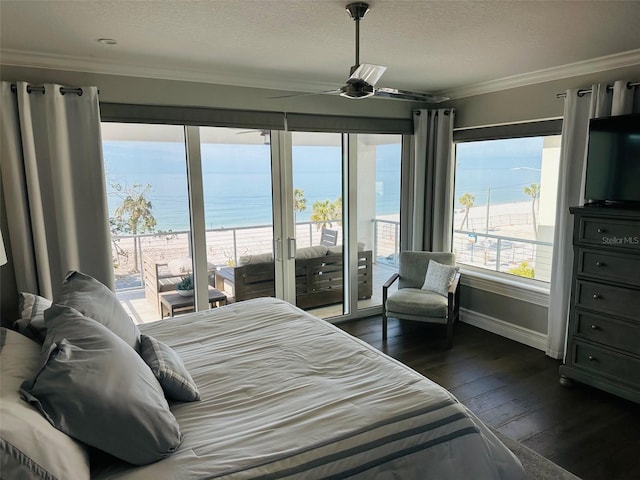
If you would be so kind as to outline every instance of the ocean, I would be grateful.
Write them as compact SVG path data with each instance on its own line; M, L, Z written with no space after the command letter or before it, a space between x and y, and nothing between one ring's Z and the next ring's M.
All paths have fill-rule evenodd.
M228 228L272 223L270 156L268 145L219 145L203 144L202 149L202 162L206 228ZM150 200L158 231L177 231L189 229L187 179L183 144L170 142L104 141L103 148L106 174L109 212L113 215L123 196L112 186L117 185L129 188L137 184L143 186L149 184L151 188L146 197ZM314 202L328 200L332 202L341 197L341 147L321 146L293 146L293 187L303 190L307 209L296 213L296 220L300 222L309 221ZM376 215L397 214L400 204L400 172L399 167L400 145L378 145L375 177Z
M227 228L271 224L272 218L269 145L222 145L202 144L202 161L206 228ZM156 231L180 231L189 229L188 202L184 145L176 142L104 141L103 145L109 209L111 216L122 200L122 194L114 186L129 188L135 185L151 186L146 196L152 205L152 211L157 222ZM475 205L486 204L488 190L493 204L527 200L523 187L540 181L542 139L519 139L517 161L513 157L513 146L505 145L503 141L468 144L458 144L455 197L457 209L459 196L467 192L475 195ZM298 222L309 221L314 201L334 201L341 197L341 148L332 146L293 146L293 187L304 191L307 209L295 215ZM376 215L398 214L400 202L400 144L376 146L375 199Z
M475 197L475 205L486 205L489 199L491 205L531 200L524 192L524 187L529 186L534 183L540 184L541 176L543 141L543 137L532 137L530 138L506 139L464 143L458 143L456 147L456 165L455 188L454 196L456 207L460 209L459 198L467 192Z

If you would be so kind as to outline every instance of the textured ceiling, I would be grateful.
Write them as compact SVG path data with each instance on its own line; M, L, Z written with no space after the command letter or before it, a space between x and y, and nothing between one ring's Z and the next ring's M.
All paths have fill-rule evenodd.
M0 0L0 60L6 64L190 80L287 90L314 91L342 86L354 61L354 23L345 12L346 1L322 0L217 0L205 1L185 0L133 1L129 0L31 1ZM378 86L433 92L453 91L502 79L549 71L555 76L569 75L582 65L621 66L640 63L640 1L377 1L370 1L371 10L361 23L361 61L389 67ZM119 42L113 47L98 43L98 38L113 38Z

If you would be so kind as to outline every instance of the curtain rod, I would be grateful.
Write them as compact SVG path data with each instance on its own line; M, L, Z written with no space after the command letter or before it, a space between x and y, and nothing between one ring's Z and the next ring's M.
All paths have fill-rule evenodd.
M592 89L582 89L577 92L578 96L582 96L588 93L592 93ZM640 82L628 82L627 84L627 88L630 89L637 86L640 86ZM558 93L557 95L556 93L556 98L564 98L566 97L566 93ZM609 91L613 90L613 86L609 85L607 87L607 91Z
M60 87L60 94L64 95L68 93L74 93L79 96L83 96L83 89L78 87L79 88L69 87ZM37 86L27 85L26 89L28 93L36 92L45 93L45 86ZM17 91L17 84L11 84L11 91L15 94Z
M450 115L453 109L452 109L448 108L450 109L444 109L444 115ZM413 113L420 115L420 110L414 110Z

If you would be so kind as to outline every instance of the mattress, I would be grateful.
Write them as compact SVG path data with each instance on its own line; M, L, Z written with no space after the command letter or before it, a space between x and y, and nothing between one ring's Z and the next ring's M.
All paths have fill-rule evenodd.
M171 408L185 437L176 454L157 463L136 467L114 460L92 467L92 479L270 479L274 478L437 479L519 479L525 476L519 461L479 420L448 391L416 372L334 326L283 301L271 298L261 298L141 326L141 331L166 343L179 353L201 392L202 401L190 403L172 403Z

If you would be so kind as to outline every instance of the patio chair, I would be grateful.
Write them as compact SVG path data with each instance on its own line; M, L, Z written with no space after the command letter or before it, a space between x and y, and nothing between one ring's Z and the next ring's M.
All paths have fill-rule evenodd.
M382 319L382 337L385 342L387 338L387 318L391 317L406 320L411 320L446 326L446 348L452 348L453 326L459 315L459 284L460 276L455 265L455 257L454 253L406 251L400 253L399 272L394 274L383 286L382 297L383 310ZM388 289L397 280L399 289L388 296Z
M336 246L338 237L338 231L330 229L323 228L321 234L320 245L329 247Z

